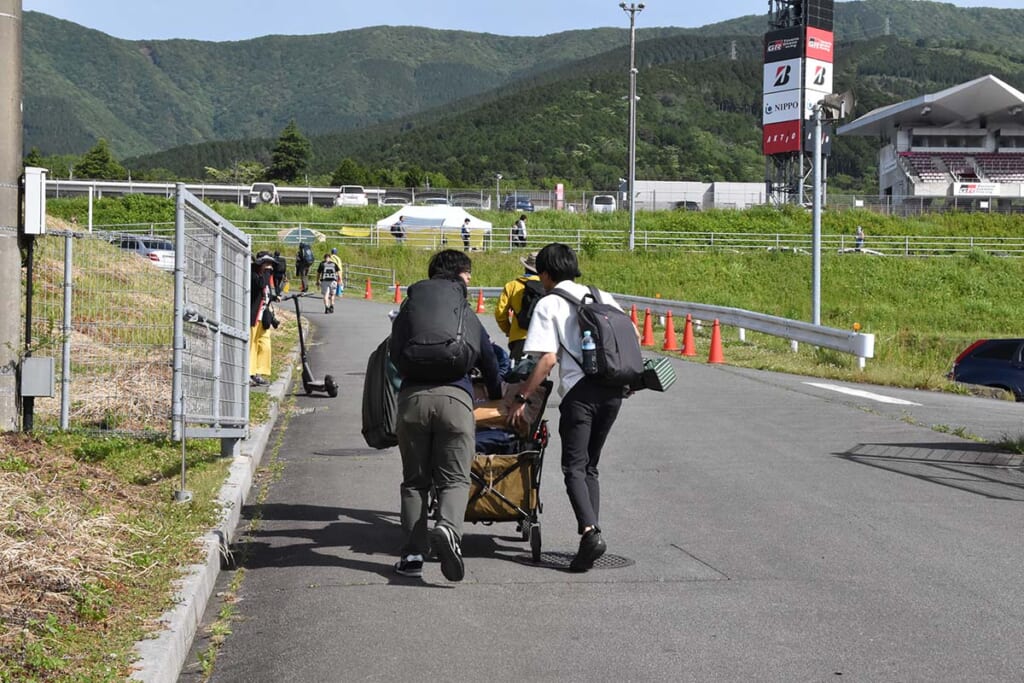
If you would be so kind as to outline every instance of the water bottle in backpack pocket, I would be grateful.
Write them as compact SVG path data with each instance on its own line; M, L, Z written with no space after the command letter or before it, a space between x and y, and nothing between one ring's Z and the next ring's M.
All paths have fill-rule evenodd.
M582 369L585 374L590 375L598 374L597 347L592 335L591 330L585 330L581 339L582 359Z

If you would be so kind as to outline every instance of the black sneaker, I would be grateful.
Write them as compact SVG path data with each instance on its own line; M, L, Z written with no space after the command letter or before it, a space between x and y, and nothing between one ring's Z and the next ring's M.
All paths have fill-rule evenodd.
M429 539L431 547L440 560L442 573L446 579L455 582L464 579L464 566L460 546L454 535L453 531L444 525L438 525L429 531Z
M596 560L604 554L606 550L606 544L599 529L595 527L588 531L582 536L577 554L571 562L569 567L570 571L577 572L585 572L592 568Z
M421 578L423 570L423 560L421 555L409 555L400 559L394 566L395 573L406 577Z

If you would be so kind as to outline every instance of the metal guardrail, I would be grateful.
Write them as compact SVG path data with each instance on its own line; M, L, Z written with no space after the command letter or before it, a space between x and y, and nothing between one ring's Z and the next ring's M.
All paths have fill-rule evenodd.
M681 318L690 313L694 320L709 322L717 319L723 325L738 328L740 341L745 341L745 330L757 332L789 340L793 351L798 350L798 343L802 342L856 356L859 367L864 368L866 359L874 357L875 335L815 325L807 322L788 319L741 309L696 303L612 293L620 305L628 306L634 304L641 308L650 308L652 312L665 313L671 311L674 318ZM470 287L470 298L474 300L478 291L482 291L485 298L496 299L501 293L503 287Z

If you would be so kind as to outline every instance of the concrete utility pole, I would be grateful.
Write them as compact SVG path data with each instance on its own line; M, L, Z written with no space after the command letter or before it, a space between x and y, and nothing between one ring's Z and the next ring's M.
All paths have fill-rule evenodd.
M22 292L20 284L21 264L18 235L19 213L19 179L22 173L22 101L21 92L22 70L22 0L0 0L0 273L4 273L8 281L8 290L0 299L0 431L16 431L19 426L19 399L17 387L18 358L22 347L20 331Z
M629 3L621 2L620 6L630 17L630 30L629 113L628 169L629 217L630 221L628 247L631 252L635 247L635 200L636 196L635 183L636 151L636 105L637 101L636 88L637 70L635 64L635 49L636 43L635 20L636 14L642 11L645 7L644 3Z

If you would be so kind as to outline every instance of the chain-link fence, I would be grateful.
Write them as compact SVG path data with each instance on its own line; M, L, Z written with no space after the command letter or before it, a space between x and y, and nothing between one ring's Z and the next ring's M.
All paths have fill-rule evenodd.
M53 229L33 240L31 281L22 283L31 356L55 358L55 395L33 398L31 411L33 428L105 430L134 433L177 434L182 414L191 426L186 435L231 437L244 436L248 412L248 374L249 238L183 190L179 193L175 238L153 237L148 232L87 233L72 229Z

